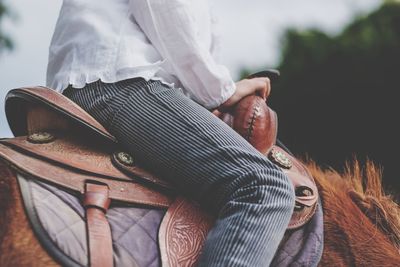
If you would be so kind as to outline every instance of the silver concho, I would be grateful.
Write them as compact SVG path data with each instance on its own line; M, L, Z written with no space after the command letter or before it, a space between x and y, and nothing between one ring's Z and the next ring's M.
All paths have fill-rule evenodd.
M51 133L43 131L41 132L37 132L32 134L27 137L27 140L32 143L41 144L48 143L54 141L56 137Z
M134 159L130 154L120 151L122 152L117 152L115 153L115 157L117 160L119 162L124 165L129 166L133 166L134 164Z
M269 157L272 161L274 163L281 167L286 169L290 169L292 166L292 161L282 152L275 149L272 149L270 153L269 152Z

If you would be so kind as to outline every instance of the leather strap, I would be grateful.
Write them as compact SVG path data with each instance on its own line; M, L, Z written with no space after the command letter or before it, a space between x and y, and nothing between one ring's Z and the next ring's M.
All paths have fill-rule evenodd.
M88 181L87 183L86 181L83 205L86 211L86 220L88 240L89 256L89 265L92 267L100 267L98 266L106 267L113 266L113 250L110 226L105 215L110 204L109 189L107 185L99 184Z
M136 165L132 166L125 166L110 157L110 150L100 146L88 145L88 140L80 140L81 136L67 135L58 132L53 134L57 137L52 142L44 143L39 145L28 141L26 136L20 136L15 138L0 140L0 143L7 145L24 152L25 154L29 154L33 157L45 159L46 161L53 162L57 164L91 173L96 176L106 176L115 180L136 181L140 183L145 183L156 186L160 189L165 190L174 191L174 187L170 184L146 170Z
M109 179L102 177L98 177L56 165L50 162L27 155L15 150L0 143L0 158L2 158L14 168L24 173L27 173L41 180L46 181L77 192L84 193L85 191L84 186L86 180L95 180L109 186L110 190L109 194L111 199L131 203L163 208L169 207L173 201L174 197L168 194L162 193L135 182L121 181Z

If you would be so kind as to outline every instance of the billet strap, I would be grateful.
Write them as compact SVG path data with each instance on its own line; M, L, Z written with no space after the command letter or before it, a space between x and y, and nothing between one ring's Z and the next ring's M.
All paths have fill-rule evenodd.
M109 197L109 189L107 185L95 183L90 181L86 181L85 188L83 206L85 207L86 215L87 236L89 257L89 265L92 267L113 267L113 252L111 232L110 226L105 215L107 211L111 201Z

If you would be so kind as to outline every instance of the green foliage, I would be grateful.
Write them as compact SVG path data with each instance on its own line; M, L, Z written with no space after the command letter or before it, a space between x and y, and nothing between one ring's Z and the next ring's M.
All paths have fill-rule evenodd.
M358 18L344 29L341 34L332 37L318 30L310 30L304 31L288 30L285 35L281 61L278 67L283 77L273 88L270 104L279 114L280 138L298 154L307 154L321 163L339 168L346 158L350 160L354 156L371 158L384 166L386 182L395 188L400 188L400 181L397 177L398 154L400 147L400 107L398 95L400 88L400 4L394 1L387 1L377 10L365 17Z
M3 19L9 15L9 12L7 8L2 1L1 3L0 1L0 53L6 50L11 50L13 47L13 43L9 36L7 35L3 32L1 27Z

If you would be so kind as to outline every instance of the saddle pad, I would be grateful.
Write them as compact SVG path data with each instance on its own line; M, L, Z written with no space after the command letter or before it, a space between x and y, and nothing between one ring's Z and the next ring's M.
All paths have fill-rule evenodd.
M33 226L43 228L54 247L49 249L61 251L70 260L59 262L64 266L88 266L86 231L84 217L84 210L80 203L79 198L72 194L58 189L58 188L45 183L25 178L21 175L18 175L19 182L23 193L23 199L26 206L29 203L30 208L34 210L30 215L37 217L32 221L37 221L40 225ZM160 256L157 239L158 229L165 212L163 209L152 209L142 208L124 205L118 206L113 205L108 211L106 215L111 227L114 253L114 266L142 266L157 267L161 265Z
M321 202L320 198L318 201L316 212L310 221L302 227L294 230L287 230L287 231L270 266L275 266L279 267L283 266L298 267L303 267L305 266L310 267L317 266L322 256L323 248L323 212Z
M33 221L37 221L51 241L54 250L58 250L67 257L68 261L58 259L63 266L88 266L86 231L84 217L84 210L81 205L78 197L71 193L66 192L46 183L28 179L19 174L18 177L23 193L24 204L34 211L29 215L32 222L32 215L36 217ZM160 224L165 214L165 209L150 209L130 206L121 204L121 206L112 206L106 214L111 227L114 253L114 263L116 267L121 266L156 267L161 266L161 261L157 236ZM322 254L323 246L323 230L322 209L319 202L315 216L304 227L287 231L270 266L317 266Z

